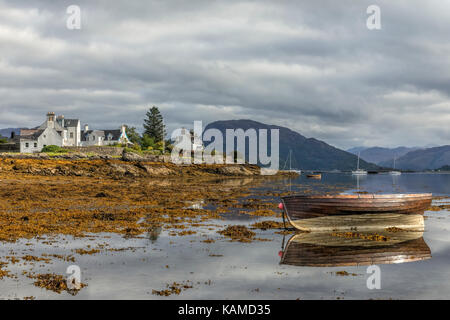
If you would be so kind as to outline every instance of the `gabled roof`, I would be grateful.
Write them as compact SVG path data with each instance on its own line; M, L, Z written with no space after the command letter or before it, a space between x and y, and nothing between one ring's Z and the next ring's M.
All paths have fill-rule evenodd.
M118 141L120 139L121 135L121 130L89 130L87 131L83 131L81 137L82 141L88 141L87 137L92 134L97 135L95 136L100 136L104 138L104 140L108 140L108 136L111 135L111 140L116 141Z
M65 129L56 121L54 123L54 129L59 132L61 132ZM45 121L42 125L37 128L40 129L44 130L48 127L47 125L47 121Z
M110 135L112 136L111 140L119 140L121 135L121 130L103 130L105 134L105 139L109 138L108 137L108 135Z
M78 119L64 119L64 127L76 127L80 124L80 120Z
M33 130L34 132L30 134L24 135L16 136L17 139L37 140L42 134L45 130L40 129L38 130ZM29 131L31 131L30 129Z
M83 131L81 134L81 141L88 141L87 137L92 134L103 137L104 135L104 131L102 130L89 130L87 131Z
M33 128L35 129L21 129L19 133L20 136L29 136L35 133L40 130L37 128Z

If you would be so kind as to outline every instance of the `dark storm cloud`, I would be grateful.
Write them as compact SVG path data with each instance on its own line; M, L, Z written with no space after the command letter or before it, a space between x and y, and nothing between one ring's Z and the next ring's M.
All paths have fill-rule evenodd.
M371 31L366 28L366 10L371 1L301 1L53 1L0 0L0 127L37 125L48 110L79 118L93 127L116 127L123 122L140 127L146 110L152 104L158 105L164 114L169 130L179 126L191 126L194 120L210 121L228 119L248 118L268 123L288 126L307 136L319 138L341 147L357 145L405 145L448 144L450 136L448 125L450 118L450 84L449 4L441 1L380 1L382 30ZM66 29L66 7L73 4L80 5L82 16L82 30Z

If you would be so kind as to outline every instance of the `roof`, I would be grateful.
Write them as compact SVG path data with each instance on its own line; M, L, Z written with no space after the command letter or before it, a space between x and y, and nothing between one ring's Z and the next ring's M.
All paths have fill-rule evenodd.
M20 136L16 136L15 139L19 139L20 140L24 139L29 140L37 140L45 130L39 129L41 130L27 130L30 131L35 131L33 132L25 135L21 134Z
M76 127L80 124L80 120L76 119L64 119L64 127Z
M92 134L94 134L98 136L104 136L104 132L101 130L87 130L89 131L85 131L81 132L81 141L88 141L87 137Z
M81 140L84 141L88 141L86 137L92 134L95 134L96 136L100 136L104 138L104 140L108 140L108 136L111 135L111 140L116 141L118 141L120 138L121 134L121 130L90 130L86 131L83 131L82 133Z
M111 140L119 140L122 132L120 131L122 130L104 130L106 140L109 134L110 135L112 136Z
M40 130L36 128L34 129L21 129L19 133L20 136L28 136L33 134L38 131Z

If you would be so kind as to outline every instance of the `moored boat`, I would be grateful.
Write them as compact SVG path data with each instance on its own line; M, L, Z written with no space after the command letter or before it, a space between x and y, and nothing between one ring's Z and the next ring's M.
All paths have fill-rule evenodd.
M368 174L368 172L366 170L362 169L359 168L360 157L360 153L358 153L357 168L356 170L352 171L352 174L358 176L362 176L362 175L364 176Z
M321 179L321 174L307 174L307 178L320 179Z
M279 207L283 209L285 215L290 223L298 229L308 231L327 228L330 229L340 226L341 229L350 228L357 225L359 228L374 227L387 227L398 226L397 220L403 215L411 215L410 219L414 219L413 216L421 216L425 210L430 207L432 199L432 194L428 193L422 194L349 194L310 196L297 195L282 197L282 202ZM419 225L421 221L411 221L407 223L415 226Z
M394 170L389 172L391 173L390 174L394 176L398 176L401 175L401 172L397 170L395 170L396 163L396 157L394 157L394 164L393 168Z

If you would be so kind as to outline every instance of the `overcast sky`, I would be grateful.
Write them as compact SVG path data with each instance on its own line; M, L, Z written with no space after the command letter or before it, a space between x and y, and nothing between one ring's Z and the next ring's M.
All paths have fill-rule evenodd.
M214 120L249 119L289 127L308 137L315 137L341 148L356 146L414 146L450 144L450 1L435 0L357 1L260 1L165 0L157 1L100 1L0 0L0 128L36 126L43 122L46 111L52 111L70 118L78 118L92 128L102 129L115 128L124 123L142 128L142 120L148 106L155 105L162 111L169 131L180 126L193 127L193 120L203 120L204 125ZM70 30L66 27L67 7L74 4L81 8L81 30ZM381 30L368 30L366 8L375 3L381 8Z

